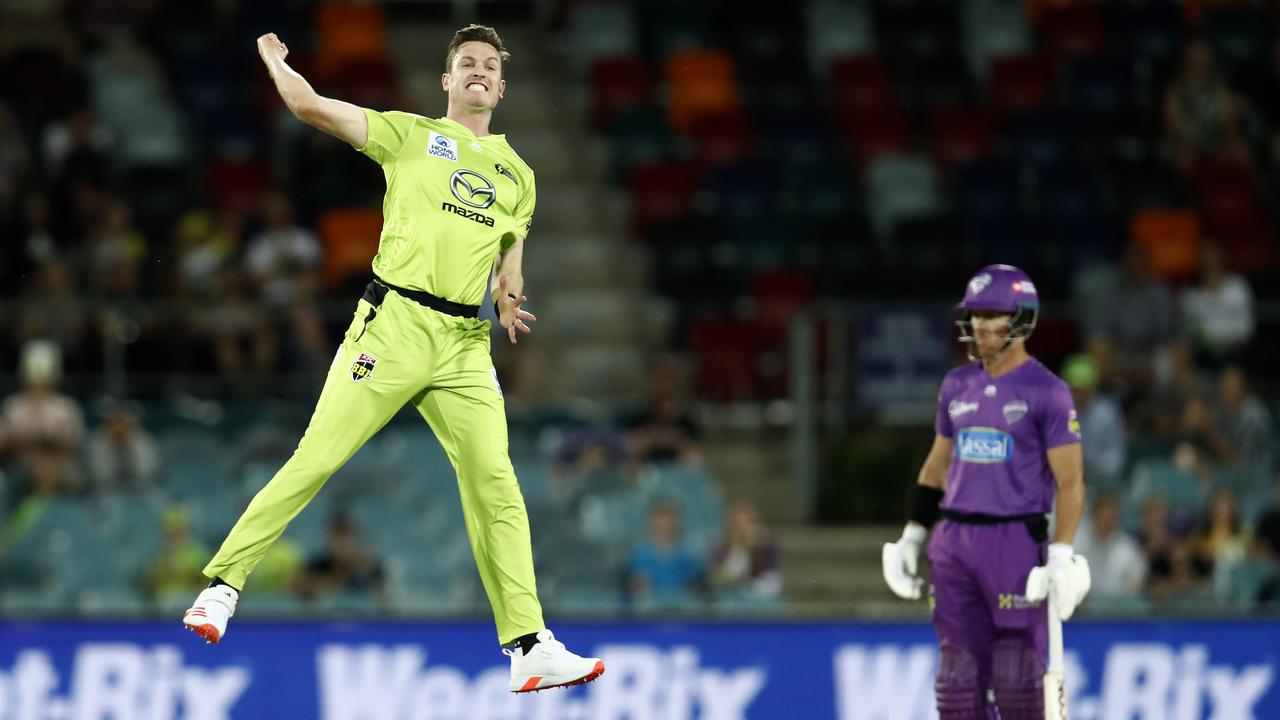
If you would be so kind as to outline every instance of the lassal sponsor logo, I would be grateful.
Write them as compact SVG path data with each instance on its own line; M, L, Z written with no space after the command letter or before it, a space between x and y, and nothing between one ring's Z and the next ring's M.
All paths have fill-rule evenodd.
M1269 664L1242 665L1210 664L1209 645L1190 643L1177 646L1160 643L1116 643L1107 650L1102 666L1087 673L1078 653L1068 650L1065 660L1066 682L1071 720L1160 720L1213 718L1217 720L1249 720L1260 716L1258 707L1274 682L1274 668ZM836 648L834 662L837 720L935 720L933 685L938 654L934 645L849 645Z
M503 666L489 668L471 677L448 665L428 664L430 653L420 645L393 646L328 644L317 650L320 709L323 720L407 720L419 718L502 718L506 720L563 720L571 718L598 720L649 720L688 719L745 720L751 717L751 705L764 686L768 675L762 667L703 668L698 650L690 646L661 648L645 645L606 645L595 648L592 653L606 659L608 670L597 680L579 690L550 692L528 697L508 693L509 669Z
M964 462L988 464L1008 462L1012 456L1013 439L1009 434L996 428L982 427L963 428L958 434L957 447L957 456Z
M180 720L228 720L244 716L233 710L251 682L250 669L232 665L216 668L185 666L182 653L175 646L159 645L147 648L126 643L86 643L77 647L71 667L58 668L47 651L35 648L18 651L11 669L0 668L0 718L27 720L97 719Z

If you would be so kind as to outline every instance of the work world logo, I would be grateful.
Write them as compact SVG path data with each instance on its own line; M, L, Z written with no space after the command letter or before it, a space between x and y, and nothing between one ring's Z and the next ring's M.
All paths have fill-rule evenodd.
M984 427L971 427L960 430L958 434L956 454L964 462L987 464L1008 462L1012 458L1013 440L1008 433L994 428Z

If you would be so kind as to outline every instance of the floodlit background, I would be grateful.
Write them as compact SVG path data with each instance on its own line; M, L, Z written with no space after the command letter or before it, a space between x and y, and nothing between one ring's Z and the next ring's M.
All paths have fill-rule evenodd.
M475 638L455 651L467 676L504 659L489 657L488 611L464 532L452 469L420 417L404 411L325 486L254 573L232 626L247 654L212 657L177 632L177 618L205 581L198 574L251 496L292 453L377 250L383 182L378 166L323 133L295 121L279 100L253 46L262 32L275 32L291 49L287 61L324 94L375 108L441 115L439 82L451 32L472 20L495 25L513 56L493 129L505 135L538 176L538 205L525 257L528 305L540 320L514 348L494 334L494 361L506 393L511 451L530 513L540 592L553 626L603 642L694 648L732 680L734 663L770 668L736 714L689 699L691 717L929 717L932 693L927 606L895 600L883 585L881 543L897 538L930 439L938 383L963 358L951 319L966 279L978 266L1011 262L1031 273L1045 301L1029 350L1072 384L1084 429L1089 509L1076 546L1093 565L1094 591L1068 632L1082 717L1280 716L1271 678L1280 604L1276 417L1279 408L1280 249L1272 212L1280 195L1280 3L1247 0L814 0L766 5L736 2L0 0L0 705L20 713L25 651L46 652L61 684L40 707L116 691L77 690L69 681L92 640L156 643L187 653L187 664L245 659L293 647L298 688L326 717L357 717L326 703L312 626L271 622L376 622L350 641L395 643L376 621L391 619L422 646ZM1123 643L1166 643L1169 679L1207 674L1213 666L1256 681L1149 693L1103 692ZM569 710L541 701L545 717L632 717L620 684L566 693ZM850 699L849 682L885 691L917 668L919 706L866 705ZM227 705L228 717L276 712L260 678ZM463 697L454 716L521 717L531 706L484 705ZM678 717L675 699L635 717ZM819 663L817 672L783 660L787 651Z

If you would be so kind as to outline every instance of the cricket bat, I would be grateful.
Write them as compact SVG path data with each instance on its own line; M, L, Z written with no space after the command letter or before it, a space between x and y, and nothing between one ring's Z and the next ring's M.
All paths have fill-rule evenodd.
M1053 600L1053 593L1049 592L1047 597L1049 658L1047 668L1043 679L1045 720L1068 720L1068 712L1066 690L1064 679L1064 654L1062 624Z

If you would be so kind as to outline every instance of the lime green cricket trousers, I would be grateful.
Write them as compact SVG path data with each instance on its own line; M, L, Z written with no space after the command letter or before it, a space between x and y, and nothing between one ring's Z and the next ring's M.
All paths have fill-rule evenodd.
M478 569L494 613L499 640L503 645L545 628L537 595L526 507L509 457L504 401L490 357L489 322L442 313L374 284L361 300L332 365L310 422L293 456L256 495L203 572L242 589L249 574L294 517L310 502L327 480L408 402L412 402L440 441L456 473L465 525Z

